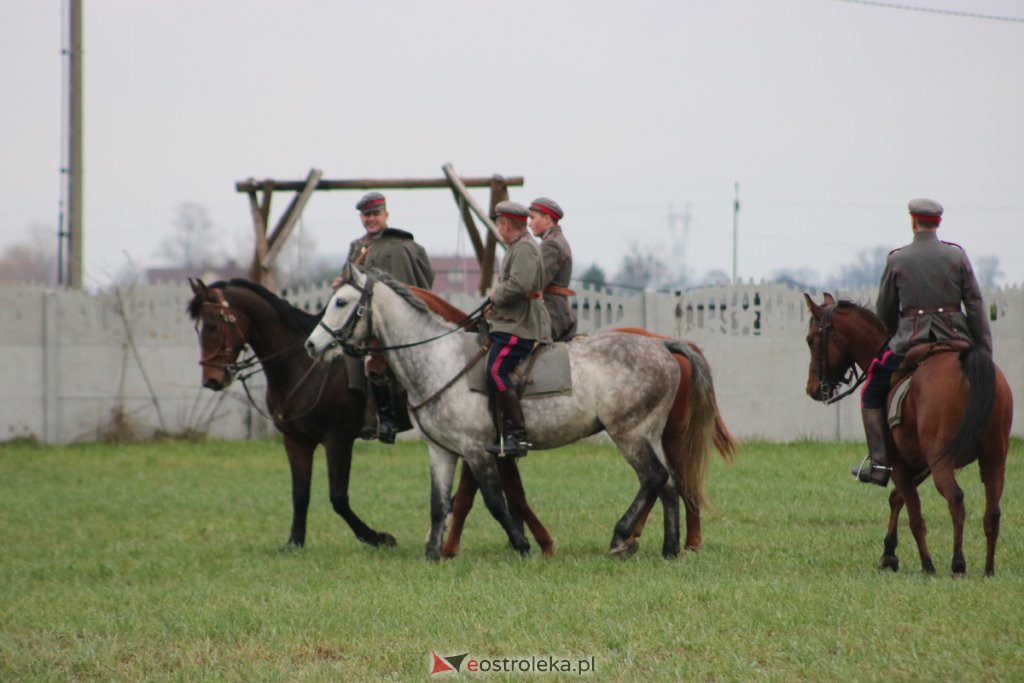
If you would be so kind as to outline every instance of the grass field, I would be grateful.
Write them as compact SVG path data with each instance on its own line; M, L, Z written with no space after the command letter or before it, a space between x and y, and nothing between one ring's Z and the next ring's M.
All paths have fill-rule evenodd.
M361 545L329 507L323 460L319 452L306 549L280 552L290 521L290 484L282 447L277 441L146 444L126 447L0 444L0 680L414 680L453 678L456 674L429 675L433 657L470 653L458 676L473 677L466 666L513 666L496 660L533 657L593 662L598 679L779 680L1021 680L1024 676L1024 511L1017 482L1024 442L1013 442L995 579L983 579L982 495L975 465L960 472L969 510L964 542L969 574L965 581L950 578L951 528L945 505L929 482L922 489L937 577L923 576L904 515L898 574L876 572L888 508L885 491L855 483L847 473L864 446L856 444L744 444L735 467L715 461L709 489L719 511L704 518L705 549L668 562L660 558L661 516L652 517L637 557L614 561L605 555L613 525L635 492L635 476L611 446L586 445L530 455L521 465L531 503L557 539L555 559L516 557L479 499L467 526L460 557L435 565L422 560L429 501L426 448L413 440L391 448L360 442L353 469L352 506L373 528L394 533L399 546L379 549Z

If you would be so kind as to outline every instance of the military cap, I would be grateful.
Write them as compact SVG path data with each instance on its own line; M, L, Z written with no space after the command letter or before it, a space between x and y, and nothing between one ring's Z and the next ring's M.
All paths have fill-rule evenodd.
M529 216L529 210L525 207L518 203L510 201L504 201L497 204L495 208L496 216L506 218L515 221L526 221Z
M917 198L911 200L908 204L909 212L912 216L929 222L940 222L943 211L943 207L935 200L924 198Z
M544 197L534 199L530 206L530 211L537 211L548 215L556 221L560 220L564 215L562 208L554 200Z
M384 196L378 192L373 191L366 194L359 200L355 206L362 213L369 213L378 210L386 210L386 204Z

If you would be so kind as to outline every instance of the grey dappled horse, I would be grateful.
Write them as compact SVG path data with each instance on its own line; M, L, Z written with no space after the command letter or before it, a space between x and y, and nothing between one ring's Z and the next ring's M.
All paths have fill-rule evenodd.
M529 553L529 543L506 507L495 459L484 450L495 434L486 396L471 392L465 375L451 383L466 365L461 334L444 334L453 329L398 282L378 271L367 274L352 266L327 306L320 325L309 336L306 349L314 359L332 360L347 350L359 351L373 338L380 342L394 374L407 389L411 406L417 421L428 442L431 467L431 526L426 545L426 557L439 559L456 460L461 455L479 483L486 506L507 533L511 545L522 554ZM674 535L674 547L679 548L679 499L660 440L679 382L679 366L664 342L640 336L608 332L580 338L568 345L574 393L524 401L527 429L534 449L552 449L605 430L636 472L641 486L631 505L616 524L611 546L613 553L632 534L641 512L660 496L666 511L666 546Z

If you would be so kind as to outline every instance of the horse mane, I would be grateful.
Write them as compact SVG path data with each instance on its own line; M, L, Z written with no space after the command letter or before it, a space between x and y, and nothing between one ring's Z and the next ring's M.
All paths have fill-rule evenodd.
M865 318L878 330L888 335L888 333L884 324L872 310L849 299L839 299L835 306L835 310L851 310L858 313Z
M259 284L243 278L234 278L228 281L216 281L207 288L218 288L237 287L248 290L261 298L268 303L287 328L301 332L311 332L322 316L322 311L318 314L311 314L291 304ZM188 311L193 320L198 318L202 303L201 298L197 295L189 302Z
M387 272L374 268L370 272L373 278L383 283L389 287L397 294L413 307L419 311L429 313L433 312L421 298L416 296L406 285L395 278Z

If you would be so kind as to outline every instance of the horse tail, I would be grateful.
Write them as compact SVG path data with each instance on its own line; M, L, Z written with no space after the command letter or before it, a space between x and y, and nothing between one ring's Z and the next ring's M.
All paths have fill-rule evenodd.
M976 459L984 431L988 426L994 410L996 382L995 366L991 354L983 346L975 345L960 352L959 359L962 373L969 386L969 395L964 415L953 437L943 450L941 457L952 457L955 467L963 467Z
M663 444L680 493L687 505L695 509L714 509L704 491L712 446L717 449L727 463L732 463L736 456L737 443L725 425L718 410L710 367L697 345L673 340L663 342L668 350L688 361L691 369L689 381L690 385L688 410L685 414L677 414L676 408L681 404L678 396L663 436Z

